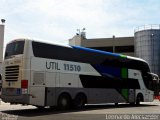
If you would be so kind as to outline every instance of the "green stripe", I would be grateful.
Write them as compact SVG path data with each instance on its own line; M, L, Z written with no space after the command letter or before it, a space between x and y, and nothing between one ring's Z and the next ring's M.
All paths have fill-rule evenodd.
M121 77L124 78L128 78L128 72L127 68L122 68L121 71Z
M120 57L124 58L128 58L127 57L126 55L122 55L121 53Z
M123 79L124 78L128 78L128 69L126 68L122 68L121 71L121 75L122 79L125 80L127 79ZM122 96L128 101L129 94L128 93L128 89L122 89L121 92Z

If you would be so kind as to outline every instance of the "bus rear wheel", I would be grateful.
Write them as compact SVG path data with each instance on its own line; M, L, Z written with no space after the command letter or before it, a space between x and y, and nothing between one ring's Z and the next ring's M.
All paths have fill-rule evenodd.
M42 110L46 108L43 106L37 106L36 105L37 109Z
M76 109L80 109L84 108L85 104L87 100L86 96L82 93L78 93L80 94L77 94L73 102L73 107Z
M58 104L58 109L63 110L69 109L71 104L71 97L67 94L61 94L58 99L58 101L57 106Z

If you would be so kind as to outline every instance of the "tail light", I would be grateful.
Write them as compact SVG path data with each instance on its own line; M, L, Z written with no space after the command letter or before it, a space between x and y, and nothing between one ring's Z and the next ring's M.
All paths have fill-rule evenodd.
M27 94L28 88L28 80L21 80L21 82L22 94Z
M21 83L21 88L28 88L28 80L22 80Z

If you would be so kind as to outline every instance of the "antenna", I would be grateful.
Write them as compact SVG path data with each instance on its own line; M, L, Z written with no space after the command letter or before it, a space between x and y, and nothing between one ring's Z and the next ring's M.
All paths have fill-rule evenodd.
M75 34L80 35L80 29L77 29L77 32L79 32Z
M77 31L76 35L80 35L81 37L86 38L86 31L85 33L86 28L82 28L84 29L77 29Z
M87 29L85 28L83 28L82 31L83 32Z
M86 38L86 31L85 33L86 28L83 28L81 31L81 36L84 38Z
M6 20L5 19L1 19L2 24L4 24Z

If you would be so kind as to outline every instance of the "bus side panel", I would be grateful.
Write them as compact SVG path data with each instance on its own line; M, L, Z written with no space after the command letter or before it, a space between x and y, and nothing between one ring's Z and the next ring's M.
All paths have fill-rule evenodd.
M40 63L38 62L39 61L33 58L31 58L31 75L30 88L29 93L30 91L30 104L32 105L41 106L45 106L45 94L46 90L45 85L46 87L45 71L42 69L40 68L42 68Z
M37 87L31 87L30 90L30 96L31 94L30 100L30 104L38 106L45 106L45 87L41 86L42 87L39 86Z
M45 104L48 106L55 106L56 104L56 86L59 86L59 73L47 72L46 73L46 91Z
M129 78L131 78L138 79L140 87L140 89L136 89L135 94L135 100L136 98L139 93L143 95L143 98L144 102L149 102L153 101L153 91L147 89L145 86L142 76L141 72L139 70L135 70L129 69Z
M107 88L109 89L95 88L89 88L88 91L89 89L88 104L104 103L115 103L126 102L126 101L122 95L115 89L111 89Z
M143 83L143 80L141 74L139 70L128 69L128 77L130 78L137 79L139 83L140 87L140 89L136 89L134 93L135 99L134 97L134 101L136 101L136 98L138 93L142 93L143 95L143 90L141 89L145 89L145 87Z
M71 97L73 100L75 96L78 92L84 91L84 88L83 90L81 84L78 83L80 82L79 75L77 74L61 73L56 73L50 72L52 73L46 73L46 86L47 84L46 88L47 92L46 90L46 105L49 106L56 106L57 104L57 100L60 94L64 93L68 93ZM51 82L52 80L52 84Z
M74 74L62 73L60 75L60 87L69 87L69 88L73 87L77 88L78 86L78 81L79 77L78 79L79 75Z

